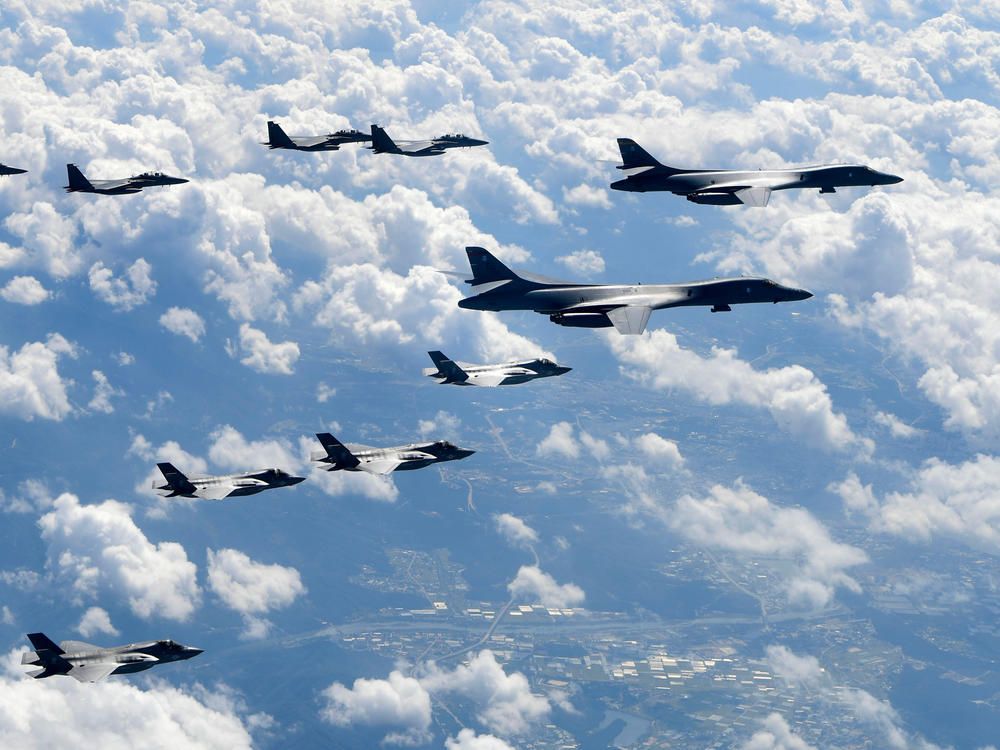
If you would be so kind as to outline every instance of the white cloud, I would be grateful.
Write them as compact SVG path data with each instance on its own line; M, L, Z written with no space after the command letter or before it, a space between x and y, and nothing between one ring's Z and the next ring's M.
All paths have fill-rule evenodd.
M447 439L452 440L456 439L462 422L454 415L448 412L441 410L430 420L419 420L418 429L421 436L426 439L429 437L436 436L434 439Z
M168 330L176 334L186 336L196 344L205 333L205 324L201 316L191 309L172 306L159 318L159 323Z
M293 444L286 440L273 440L247 441L239 431L229 425L224 425L213 430L210 436L212 440L208 454L211 461L229 471L246 471L274 467L288 471L297 470L302 466L302 462Z
M569 271L586 276L590 276L603 273L605 269L605 262L602 256L598 252L591 250L581 250L570 253L569 255L556 257L556 261L564 265Z
M490 650L482 650L466 664L461 664L451 671L444 671L433 667L425 677L421 678L421 684L432 693L457 693L475 702L478 709L477 717L491 730L506 735L525 733L530 725L546 719L551 709L547 698L532 694L528 680L519 672L507 674Z
M559 585L552 576L544 572L537 566L522 566L515 577L507 586L512 596L525 601L533 602L540 602L543 606L553 608L569 608L578 606L583 603L585 596L584 591L578 586L572 583Z
M566 203L586 207L608 209L612 208L612 204L606 190L602 187L600 188L585 184L581 184L570 188L563 187L563 198ZM601 270L603 270L603 261L601 265Z
M36 305L49 299L52 293L44 288L40 282L33 276L14 276L0 291L0 296L8 302L26 305Z
M306 592L299 573L295 568L272 564L263 564L254 561L245 554L235 549L223 549L215 551L208 549L207 554L207 572L210 588L227 606L241 613L252 614L263 613L288 606L299 596Z
M111 403L111 397L116 396L124 396L125 394L123 390L113 387L107 377L100 370L93 370L92 375L96 384L93 398L88 404L88 410L109 414L114 412L114 407Z
M654 389L683 389L712 404L742 403L767 409L781 427L809 442L834 450L856 449L869 455L874 448L873 441L854 435L843 415L834 411L832 401L823 383L809 370L798 365L759 371L737 357L735 350L713 347L711 356L704 358L692 351L681 348L673 334L659 328L642 337L613 336L606 339L614 353L627 365L621 368L623 373Z
M239 352L246 354L240 360L243 364L260 373L279 374L292 374L294 366L299 357L300 352L297 343L290 341L272 343L267 337L265 333L245 323L240 326Z
M112 358L121 366L128 366L135 363L135 357L127 352L122 351L112 354Z
M539 538L537 532L521 519L509 513L493 514L494 521L498 530L510 544L517 546L527 546L538 542Z
M108 612L100 607L92 606L86 610L80 621L76 629L84 638L89 638L97 634L105 634L115 636L119 635L119 630L112 625Z
M81 505L75 495L64 493L54 500L53 509L38 520L42 538L47 544L47 566L59 581L69 584L64 590L72 602L81 603L105 591L125 598L134 614L145 619L155 616L184 621L188 619L201 599L196 580L196 566L188 560L184 548L177 542L151 543L131 518L130 506L111 500L91 505Z
M20 650L4 657L5 675L0 677L0 746L28 750L43 750L55 747L83 747L94 744L97 737L101 746L111 748L142 747L151 750L173 750L178 747L193 750L251 750L252 738L232 703L223 696L199 689L204 696L203 701L186 692L159 682L149 689L140 689L121 677L93 685L59 677L42 680L24 679L19 662ZM112 723L106 719L110 716L116 717Z
M90 287L96 296L113 307L116 311L126 312L147 302L149 297L155 294L157 284L150 276L151 266L145 259L139 258L125 271L125 278L116 278L110 269L106 268L102 262L93 263L89 271L89 279Z
M446 738L445 743L446 750L514 750L514 748L503 740L492 735L478 735L471 728L463 728L455 738Z
M417 679L404 676L399 670L393 670L387 680L358 678L350 689L336 682L322 692L322 696L328 703L321 710L321 717L335 726L365 725L388 726L393 730L382 739L384 744L417 745L429 741L430 737L431 708L430 695Z
M911 438L922 434L920 430L904 423L896 416L886 412L880 411L875 414L874 420L878 423L887 427L893 436L899 438Z
M536 453L541 456L552 455L562 456L568 458L578 458L580 454L580 443L573 438L573 426L567 422L559 422L552 425L548 436L541 441L536 448Z
M635 439L636 446L648 457L665 464L672 469L678 469L683 465L684 459L679 450L675 441L668 440L655 433L650 432L642 435Z
M908 540L929 543L935 535L949 537L971 546L995 552L1000 550L1000 457L979 454L973 459L957 465L949 464L936 458L926 461L911 481L909 491L886 493L880 502L869 485L863 485L856 474L850 473L843 482L830 485L829 490L839 495L848 510L861 512L867 516L871 530L892 534Z
M740 750L818 750L795 734L792 729L782 715L776 712L771 712L762 722L763 728L759 730L746 742L740 746Z
M321 403L325 403L332 397L336 395L336 389L327 385L326 383L321 381L317 384L316 397L317 402Z
M0 623L10 626L16 626L16 619L8 606L4 605L0 608Z
M698 544L739 554L764 557L777 557L791 561L802 561L801 566L785 585L791 603L814 608L827 607L837 587L843 586L852 591L860 591L860 585L845 572L849 568L868 561L867 555L859 548L834 541L825 526L805 509L779 507L739 482L733 490L717 484L711 488L707 497L682 496L669 508L660 508L656 511L667 526Z
M25 343L20 350L13 353L5 346L0 346L0 412L29 421L36 417L59 421L71 413L72 409L67 396L67 387L72 384L72 380L63 380L57 369L58 357L65 355L76 357L76 347L58 334L50 334L46 342Z
M795 686L816 687L827 680L825 673L817 658L811 655L799 656L783 645L771 645L766 648L766 654L770 671L776 676Z
M337 471L329 472L318 469L314 469L310 474L309 480L311 484L318 485L327 494L332 496L351 495L359 495L370 499L393 503L399 498L399 491L391 476L379 476L364 472Z

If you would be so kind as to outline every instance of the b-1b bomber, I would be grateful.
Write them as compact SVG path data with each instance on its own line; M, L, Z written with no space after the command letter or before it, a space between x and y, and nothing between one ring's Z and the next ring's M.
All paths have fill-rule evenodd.
M473 278L464 281L472 286L473 295L457 302L460 308L490 311L529 310L549 316L552 322L562 326L590 328L614 327L621 334L642 334L651 312L659 309L688 306L710 306L712 312L731 311L731 305L738 304L805 300L813 295L809 291L784 286L766 278L739 277L680 283L620 285L594 285L560 281L522 272L519 276L482 247L466 247Z
M766 170L723 170L683 169L665 165L659 162L633 140L628 138L618 138L623 164L617 167L626 177L609 185L614 190L633 192L666 191L685 196L687 200L697 204L766 206L773 190L818 188L820 193L835 193L837 187L889 185L901 182L903 178L887 173L883 173L861 164L842 164Z

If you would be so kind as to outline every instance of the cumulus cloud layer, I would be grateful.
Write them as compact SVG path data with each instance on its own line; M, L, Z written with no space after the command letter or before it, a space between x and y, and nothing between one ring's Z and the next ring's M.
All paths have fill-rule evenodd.
M30 421L36 417L53 420L61 420L71 413L72 409L68 399L67 389L71 382L63 379L57 369L58 359L62 356L76 356L76 347L59 334L51 334L45 342L33 342L24 344L18 351L12 352L5 346L0 346L0 412Z
M159 319L160 324L168 330L176 334L185 336L196 344L205 333L205 326L204 321L200 315L191 309L172 306Z
M508 589L514 598L534 603L539 602L544 606L552 608L566 608L578 606L583 603L585 596L584 591L578 586L572 583L558 584L552 576L544 572L537 566L522 566L515 577L508 585Z

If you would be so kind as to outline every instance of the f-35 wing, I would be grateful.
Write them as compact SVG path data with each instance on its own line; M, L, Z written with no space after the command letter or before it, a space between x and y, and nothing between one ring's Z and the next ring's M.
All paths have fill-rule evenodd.
M487 373L473 373L469 375L469 380L474 381L475 385L490 387L497 387L509 376L502 372L489 372Z
M70 670L68 674L81 682L99 682L108 678L120 665L116 663L90 663L85 665L75 666Z
M390 458L378 459L368 461L361 461L357 468L369 473L380 475L389 474L402 464L402 460Z
M217 500L226 498L237 487L232 484L214 484L198 488L193 494L200 498L212 500Z

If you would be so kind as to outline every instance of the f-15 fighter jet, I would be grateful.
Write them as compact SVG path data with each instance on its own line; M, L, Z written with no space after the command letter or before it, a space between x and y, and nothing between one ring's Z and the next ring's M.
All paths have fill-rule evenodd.
M642 334L652 310L684 306L711 306L712 312L730 311L733 304L803 300L813 296L807 291L783 286L766 278L740 277L671 284L587 285L558 281L524 273L520 277L482 247L466 247L473 278L464 282L472 285L473 295L457 302L461 308L492 311L513 310L531 310L549 316L551 321L564 326L593 328L614 327L622 334Z
M27 172L27 170L8 166L4 164L0 163L0 176L6 176L11 175L22 174Z
M305 151L328 151L339 150L341 144L346 143L371 141L373 137L356 130L343 130L325 135L311 136L288 136L278 124L272 121L267 121L269 141L262 143L272 149L287 149Z
M189 498L198 498L215 500L231 497L255 494L265 490L295 485L305 480L305 477L293 476L279 469L274 468L260 471L218 476L201 476L187 477L171 464L166 462L156 464L167 482L161 483L153 480L152 489L163 492L165 497L179 496Z
M381 448L349 443L345 445L341 443L329 433L316 434L324 450L311 452L311 460L325 464L322 468L328 471L346 470L351 471L362 471L382 475L395 471L419 469L434 463L462 459L474 454L473 450L463 449L445 441Z
M116 195L136 193L147 187L173 185L187 183L187 179L168 176L160 172L148 172L122 179L114 180L88 180L74 164L67 164L68 180L69 184L63 188L68 192L80 192Z
M689 201L701 204L766 206L773 190L818 188L821 193L834 193L837 187L886 185L900 183L902 178L891 174L883 173L861 164L826 165L758 171L681 169L661 164L632 139L618 138L618 144L624 163L616 168L624 171L626 178L612 183L610 187L615 190L636 192L669 191L686 197Z
M436 367L423 369L423 374L438 380L439 384L450 384L462 386L497 386L523 383L534 379L561 375L571 370L571 368L558 365L549 359L541 358L527 361L485 365L476 365L449 360L441 351L430 351L429 355Z
M39 679L57 675L68 675L82 682L99 682L114 674L122 674L142 671L163 663L188 659L201 654L202 650L181 645L169 639L129 644L121 646L104 648L78 641L66 640L57 645L42 633L26 634L36 651L23 653L21 664L41 667L27 673L33 677Z
M474 139L461 134L447 134L430 140L416 141L395 141L379 126L372 124L371 131L372 149L374 153L387 153L418 157L423 156L434 156L442 154L446 149L487 145L488 141Z

